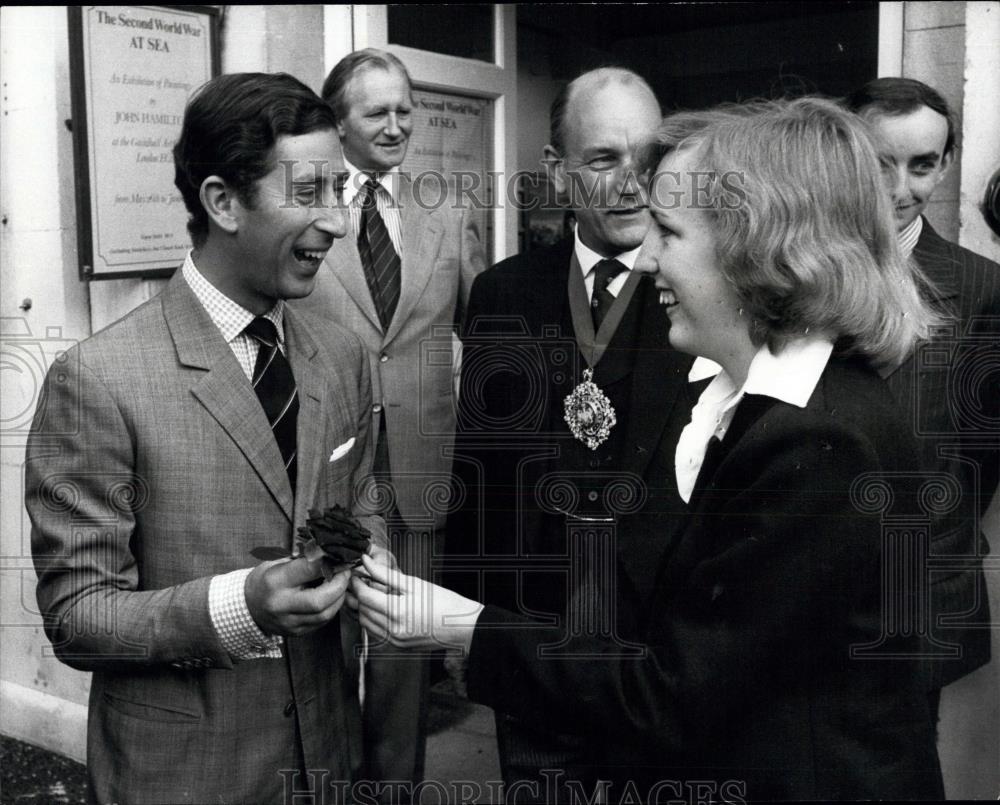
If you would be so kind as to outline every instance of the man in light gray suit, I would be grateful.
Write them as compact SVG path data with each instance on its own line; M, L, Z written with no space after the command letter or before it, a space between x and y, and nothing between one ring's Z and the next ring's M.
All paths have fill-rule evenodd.
M325 252L347 229L337 196L345 177L332 112L310 89L288 75L234 74L214 78L190 101L174 152L177 185L187 206L194 249L161 294L68 352L48 373L28 442L25 481L40 609L56 655L71 666L92 672L87 753L91 797L100 802L157 803L251 802L320 801L330 786L347 785L360 767L360 712L344 668L338 615L350 573L343 569L324 582L319 563L300 558L257 563L250 552L259 545L288 549L309 508L340 504L354 510L384 550L384 525L364 494L371 464L369 363L356 337L332 323L289 308L282 300L309 294Z
M320 271L315 293L299 305L355 331L367 347L372 369L372 420L377 447L375 476L383 481L384 505L393 551L403 572L427 577L433 542L440 544L446 508L442 503L450 486L455 417L453 384L458 324L474 278L485 266L473 212L441 197L440 184L423 194L398 168L405 158L412 122L413 103L410 78L403 64L389 53L368 48L348 55L333 68L321 92L334 111L350 178L344 196L351 228L349 236L334 245ZM401 781L422 779L428 663L385 646L372 646L365 678L365 754L371 779Z

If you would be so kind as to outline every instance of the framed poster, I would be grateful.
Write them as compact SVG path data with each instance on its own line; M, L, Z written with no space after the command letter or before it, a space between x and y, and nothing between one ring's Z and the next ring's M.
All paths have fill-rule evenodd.
M173 146L181 130L184 109L192 93L219 71L218 9L206 6L69 6L70 62L80 273L81 280L168 276L182 264L190 243L186 227L188 216L181 196L174 184Z
M414 87L412 93L414 101L413 124L407 156L402 168L414 181L420 192L418 203L454 203L470 208L479 225L480 235L489 260L493 254L492 220L488 213L491 207L495 190L489 170L492 160L493 101L485 98ZM451 195L445 198L442 185L447 185Z

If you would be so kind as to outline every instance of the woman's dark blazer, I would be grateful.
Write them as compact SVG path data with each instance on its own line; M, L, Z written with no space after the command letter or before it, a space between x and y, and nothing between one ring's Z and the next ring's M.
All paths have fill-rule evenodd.
M724 440L710 445L692 497L690 519L661 565L655 590L641 610L618 621L640 623L636 636L647 648L643 659L624 658L610 642L575 640L573 658L561 659L540 649L561 640L560 629L526 628L524 618L487 606L475 631L469 658L469 693L475 700L533 722L578 731L600 746L609 763L602 776L615 781L610 800L630 796L622 786L633 780L641 801L701 780L715 786L716 797L742 799L907 799L944 797L923 681L914 663L891 656L912 647L905 634L904 615L882 601L902 599L889 555L918 534L904 519L917 506L909 492L914 487L915 447L884 384L864 361L833 358L804 409L763 396L749 395L740 403ZM594 660L579 660L583 648L593 651Z

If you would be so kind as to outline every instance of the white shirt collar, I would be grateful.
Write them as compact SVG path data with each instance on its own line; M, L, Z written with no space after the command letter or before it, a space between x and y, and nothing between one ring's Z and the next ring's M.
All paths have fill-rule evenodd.
M905 229L898 233L898 237L899 245L904 257L910 257L921 235L923 226L923 216L918 216Z
M801 408L806 406L816 387L833 351L833 341L825 336L804 336L787 342L778 355L774 355L766 345L762 346L752 361L742 393L768 396Z
M729 375L716 364L706 359L699 359L692 368L689 378L692 382L711 376L711 367L716 367L715 378L703 391L692 411L691 420L681 433L675 452L675 469L679 493L689 503L711 437L723 440L738 405L746 394L765 395L801 408L806 406L816 387L833 351L833 342L822 334L790 340L777 356L764 344L751 361L746 380L738 390ZM700 372L694 377L696 367Z
M372 172L364 172L351 163L345 156L344 161L349 174L348 180L343 193L343 201L345 206L349 206L367 181ZM394 201L397 201L399 173L399 165L382 174L379 178L379 183Z
M773 354L767 345L762 345L752 360L745 383L740 391L741 396L748 393L768 396L781 401L801 407L806 405L832 353L833 343L826 335L805 336L788 341L778 355ZM690 369L688 379L691 383L714 377L718 379L724 375L726 384L732 392L735 388L733 382L719 364L707 358L697 357Z
M255 314L245 308L224 294L209 281L197 268L192 257L193 249L187 253L182 269L183 277L222 335L227 344L242 334L246 327L255 318ZM283 300L278 300L272 308L262 315L275 325L279 344L284 344L283 316L284 308Z
M688 381L692 383L714 377L722 371L721 365L705 357L698 356L693 363L688 376Z
M574 245L575 255L585 278L590 273L598 262L605 258L584 244L579 236L579 225L574 230ZM629 271L633 270L635 262L641 248L641 246L614 256L618 260L625 265Z

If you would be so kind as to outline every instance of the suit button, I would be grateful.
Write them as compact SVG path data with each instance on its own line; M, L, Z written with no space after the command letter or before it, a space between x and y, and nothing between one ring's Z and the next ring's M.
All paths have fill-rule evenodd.
M596 502L599 496L596 491L590 491L587 496L590 502Z
M589 465L592 469L596 469L600 467L601 463L600 459L593 458L589 460Z
M286 717L290 717L295 711L295 707L294 700L289 700L283 709L283 713Z
M382 409L382 405L380 404L374 404L372 408L373 413L377 413L375 414L381 413Z
M389 360L389 356L384 353L379 356L379 360L381 363L385 363Z
M599 300L595 297L592 301L591 306L596 309L599 305Z

